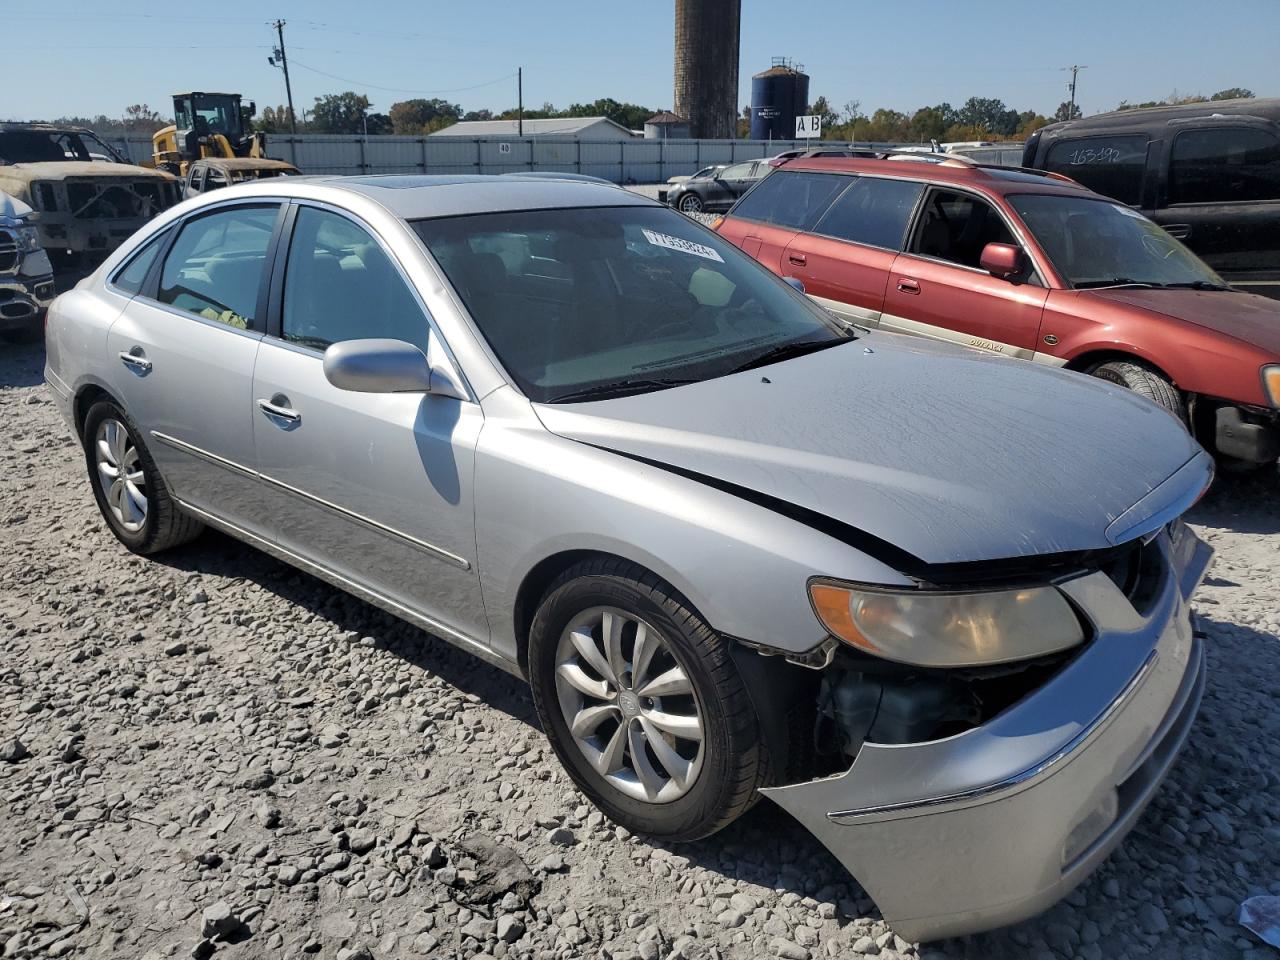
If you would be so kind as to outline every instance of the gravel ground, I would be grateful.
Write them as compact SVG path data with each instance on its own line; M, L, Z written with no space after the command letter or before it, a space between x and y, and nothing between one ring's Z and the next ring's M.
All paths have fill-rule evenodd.
M589 807L563 775L539 731L527 689L510 677L237 542L212 534L167 556L146 560L130 556L110 537L93 506L81 456L44 392L40 348L0 346L0 530L0 956L382 958L386 957L817 958L865 954L932 958L1275 957L1234 922L1238 903L1252 893L1280 893L1280 708L1279 491L1274 475L1245 480L1225 476L1193 515L1219 556L1197 605L1209 635L1209 691L1185 755L1134 833L1089 882L1050 912L1017 928L916 948L888 932L867 897L818 843L767 801L711 840L670 849L630 836ZM920 870L964 870L963 863L921 863Z

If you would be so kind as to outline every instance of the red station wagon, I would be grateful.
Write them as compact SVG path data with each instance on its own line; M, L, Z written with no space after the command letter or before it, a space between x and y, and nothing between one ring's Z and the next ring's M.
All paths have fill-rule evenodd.
M1231 289L1187 248L1143 215L1058 175L964 163L920 165L889 161L833 158L792 161L768 176L741 199L714 228L779 275L800 282L811 297L841 317L861 325L926 336L1092 374L1140 392L1184 420L1201 441L1228 461L1262 466L1280 457L1280 302Z

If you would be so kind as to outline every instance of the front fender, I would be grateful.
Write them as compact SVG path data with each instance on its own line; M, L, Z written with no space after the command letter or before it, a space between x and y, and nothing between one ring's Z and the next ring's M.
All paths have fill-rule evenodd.
M475 495L478 564L495 651L515 659L520 651L514 617L519 588L537 563L563 551L592 551L616 555L642 565L674 585L716 631L797 654L812 649L826 637L810 607L806 583L815 574L875 583L907 585L909 581L895 570L832 537L754 503L653 466L547 432L525 404L524 416L491 416L487 398L485 425L477 446Z

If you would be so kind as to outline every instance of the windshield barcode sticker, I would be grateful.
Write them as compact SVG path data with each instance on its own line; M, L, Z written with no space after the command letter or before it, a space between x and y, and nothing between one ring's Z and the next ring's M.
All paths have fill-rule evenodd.
M643 233L650 244L690 254L714 261L723 263L724 261L720 254L714 249L708 246L642 228Z

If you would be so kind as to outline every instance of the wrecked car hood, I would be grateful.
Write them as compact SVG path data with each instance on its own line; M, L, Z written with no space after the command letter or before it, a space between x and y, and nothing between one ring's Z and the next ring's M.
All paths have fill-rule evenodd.
M585 403L534 405L544 425L555 434L751 491L828 517L878 538L931 565L1108 548L1108 529L1122 516L1142 516L1142 499L1169 501L1170 489L1152 492L1195 457L1205 460L1182 478L1196 483L1195 498L1209 478L1207 457L1177 420L1150 402L1100 380L920 339L878 332L827 350L730 376L646 394Z
M74 177L110 178L119 177L137 178L142 177L172 180L178 179L167 172L134 165L102 162L68 161L48 161L44 162L10 164L0 166L0 178L9 178L29 180L59 180Z
M1136 307L1206 328L1235 338L1280 355L1280 301L1266 297L1237 290L1221 291L1137 289L1088 290L1088 296Z

